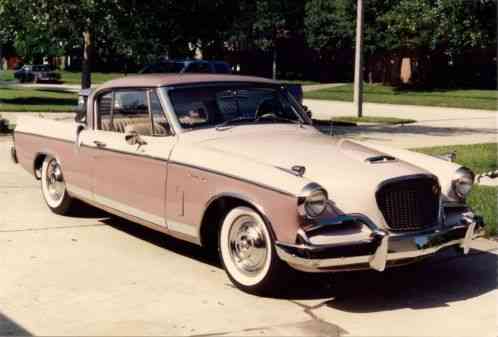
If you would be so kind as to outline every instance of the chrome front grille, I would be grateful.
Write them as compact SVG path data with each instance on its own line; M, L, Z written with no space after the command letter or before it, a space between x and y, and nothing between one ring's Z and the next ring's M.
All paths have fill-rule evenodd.
M440 194L440 187L436 178L431 176L410 176L396 179L383 183L376 194L378 206L390 228L396 231L409 231L418 230L431 227L437 224L439 212Z

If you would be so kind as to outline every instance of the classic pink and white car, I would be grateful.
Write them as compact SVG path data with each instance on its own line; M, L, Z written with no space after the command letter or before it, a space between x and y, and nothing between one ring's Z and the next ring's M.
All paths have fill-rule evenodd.
M328 272L371 268L382 272L387 267L410 263L451 246L466 254L475 238L482 234L482 222L464 202L474 183L474 174L468 169L442 159L380 145L325 135L317 130L306 112L282 84L266 79L228 75L142 75L113 80L94 90L87 99L85 113L78 116L75 123L28 117L20 118L15 133L14 159L41 181L41 189L49 209L58 214L68 214L77 199L159 231L199 245L218 248L223 266L232 282L247 292L264 293L280 288L282 283L274 283L293 268L304 272Z

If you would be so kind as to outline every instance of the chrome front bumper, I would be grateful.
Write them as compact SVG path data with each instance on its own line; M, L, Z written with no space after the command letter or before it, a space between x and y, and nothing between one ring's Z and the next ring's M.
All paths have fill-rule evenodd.
M295 269L307 272L320 272L371 269L379 271L385 271L386 267L405 264L433 254L444 248L452 246L461 248L464 254L468 254L473 240L483 235L482 219L472 215L465 218L465 223L453 227L433 229L429 231L405 234L394 234L379 230L374 230L368 239L337 244L315 245L309 243L297 244L276 243L276 251L279 257Z

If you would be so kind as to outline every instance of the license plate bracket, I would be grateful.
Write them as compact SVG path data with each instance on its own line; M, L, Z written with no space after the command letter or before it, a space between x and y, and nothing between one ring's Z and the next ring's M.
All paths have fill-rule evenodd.
M423 235L419 236L416 236L414 240L415 243L418 249L423 249L427 247L429 243L430 239L427 235Z

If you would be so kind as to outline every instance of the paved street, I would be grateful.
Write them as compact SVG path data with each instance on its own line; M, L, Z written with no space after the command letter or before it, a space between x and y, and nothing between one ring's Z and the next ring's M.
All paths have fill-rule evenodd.
M497 336L497 242L481 240L469 257L457 257L451 252L423 263L379 273L375 272L360 272L301 278L287 298L277 299L260 298L244 294L232 286L214 258L206 258L203 250L90 208L77 217L60 217L49 212L42 199L38 183L19 167L12 164L8 157L9 138L0 139L0 329L0 335L202 335L208 334L249 336L270 335L334 336L338 335L411 336ZM289 287L289 284L279 284L275 287Z
M349 128L338 127L334 128L334 134L345 134L361 139L379 142L389 145L408 148L477 143L496 142L498 134L497 122L498 112L496 111L433 107L401 105L366 103L364 109L364 116L379 116L415 119L419 123L400 126L372 125L364 125L354 128ZM352 103L346 102L315 100L305 100L304 104L308 106L313 114L313 118L327 120L335 116L355 116L356 112Z

